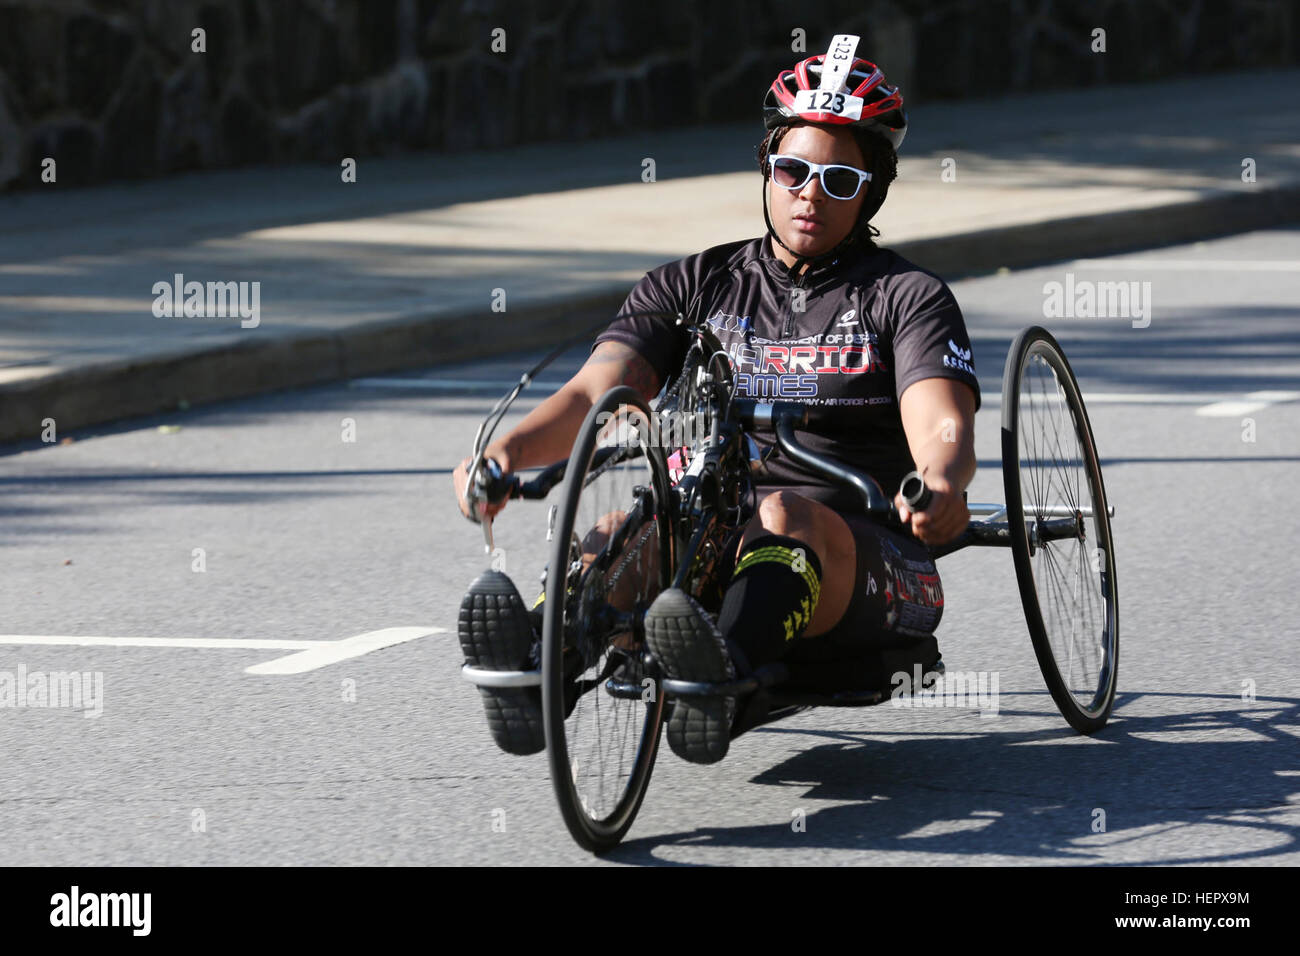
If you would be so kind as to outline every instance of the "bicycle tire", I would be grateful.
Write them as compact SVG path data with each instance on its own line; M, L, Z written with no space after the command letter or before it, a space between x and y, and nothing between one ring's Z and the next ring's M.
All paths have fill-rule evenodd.
M553 788L566 826L580 846L597 853L615 847L631 826L643 800L654 765L664 714L664 700L660 675L633 654L608 642L627 632L635 645L635 630L604 633L595 623L615 613L606 598L635 565L633 619L639 622L653 597L672 581L674 547L671 487L662 449L647 443L642 433L627 456L607 458L595 469L592 464L609 423L600 416L625 414L631 408L648 422L651 413L635 391L622 385L607 392L590 410L575 441L553 527L554 539L548 570L543 625L542 674L543 722ZM611 476L623 464L642 463L649 479L641 495L653 496L639 513L630 508L614 521L631 528L626 540L638 542L636 554L627 549L621 577L602 571L609 540L585 570L575 528L585 517L584 495L591 500L596 479ZM643 666L639 682L649 693L630 700L609 688L627 688L628 676L618 677L618 670L635 671ZM602 775L614 763L618 779L608 792ZM594 755L584 750L589 725L597 737ZM655 543L648 545L658 570L653 570L644 552L652 532ZM620 666L608 680L599 679L617 659ZM640 724L632 742L632 724ZM582 693L577 692L590 681L595 681Z
M1009 349L1003 375L1002 434L1003 475L1010 537L1023 609L1040 669L1056 705L1069 724L1081 734L1095 733L1106 725L1115 700L1119 662L1118 590L1108 504L1091 426L1076 379L1060 345L1048 331L1035 325L1020 332ZM1048 520L1073 520L1076 536L1045 540ZM1066 597L1070 606L1063 614L1054 605ZM1047 435L1049 423L1058 433ZM1074 437L1062 439L1061 429ZM1054 398L1047 385L1055 384Z

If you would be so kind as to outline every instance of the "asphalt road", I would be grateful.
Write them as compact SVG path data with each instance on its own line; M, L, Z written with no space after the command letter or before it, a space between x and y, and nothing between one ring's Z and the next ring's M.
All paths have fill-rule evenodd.
M0 672L101 674L100 717L68 708L0 706L0 809L7 864L591 864L569 838L553 801L544 757L512 758L493 749L475 690L460 678L455 614L464 587L486 564L480 533L454 511L449 476L483 415L528 361L527 355L415 373L400 387L372 381L274 395L76 434L72 443L0 448L0 635L325 642L400 627L445 630L296 673L248 674L246 668L299 653L295 646L145 646L0 643ZM931 864L1300 863L1300 669L1292 595L1300 575L1294 496L1300 437L1300 230L1291 229L955 282L985 388L971 501L1001 501L998 385L1007 344L1021 326L1046 323L1061 339L1086 394L1112 503L1121 613L1120 695L1110 727L1092 739L1074 734L1056 711L1034 664L1008 551L967 551L940 560L947 604L939 639L949 669L998 673L998 716L961 708L816 710L745 735L716 767L688 766L663 748L647 799L628 840L605 863L906 865ZM1044 284L1077 280L1150 282L1150 319L1043 318ZM535 594L546 508L517 502L497 522L498 543L528 600ZM541 377L561 381L581 362L582 347ZM537 399L524 398L506 421L516 421Z

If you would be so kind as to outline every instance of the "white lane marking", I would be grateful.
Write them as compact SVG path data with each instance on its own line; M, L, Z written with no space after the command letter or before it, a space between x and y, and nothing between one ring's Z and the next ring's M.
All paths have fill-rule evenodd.
M1257 391L1245 394L1202 392L1151 392L1133 393L1083 392L1084 407L1099 405L1196 405L1196 415L1214 417L1229 417L1250 413L1272 405L1300 400L1300 391ZM981 408L1001 407L1001 387L997 387L982 388L983 401Z
M299 652L246 668L246 674L298 674L398 644L435 634L448 632L444 627L396 627L369 632L349 638L330 641L262 639L164 638L87 636L0 635L0 645L140 647L233 650L287 650Z
M1209 393L1120 393L1086 392L1083 396L1085 405L1096 404L1201 404L1207 401L1222 397L1228 397Z
M348 381L349 387L361 388L430 390L441 391L480 389L498 391L502 393L508 392L518 384L518 380L509 381L408 378L362 378ZM532 382L525 391L525 394L550 394L561 388L560 384L541 382Z
M1239 397L1224 393L1159 393L1155 392L1131 393L1083 392L1084 407L1096 405L1201 405L1211 401L1224 401ZM983 401L981 408L1001 405L1001 389L999 384L996 391L982 389Z
M247 639L213 639L70 636L0 635L0 644L138 647L171 647L205 649L306 649L317 646L321 642L304 640Z
M395 627L366 633L338 641L318 642L310 649L246 668L244 673L261 675L272 674L282 675L303 673L377 650L438 633L445 633L447 629L434 627Z
M1184 260L1142 259L1082 259L1069 262L1066 268L1163 270L1174 271L1281 272L1300 271L1300 261L1290 260Z
M1260 391L1249 393L1240 399L1220 401L1198 408L1195 413L1199 416L1212 417L1233 417L1249 414L1274 404L1289 402L1300 399L1300 392L1290 391Z

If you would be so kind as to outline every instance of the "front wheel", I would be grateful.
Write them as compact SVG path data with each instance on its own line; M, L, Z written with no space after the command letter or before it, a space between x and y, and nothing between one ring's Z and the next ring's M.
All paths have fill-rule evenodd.
M1105 726L1113 705L1117 682L1119 647L1117 581L1107 500L1091 428L1077 382L1060 346L1049 332L1037 326L1022 330L1011 346L1004 369L1002 416L1003 472L1011 542L1022 603L1041 672L1062 715L1076 731L1090 735Z
M664 711L661 679L645 652L643 618L652 600L672 581L674 541L670 482L662 449L649 443L651 415L643 400L629 387L614 388L591 408L574 443L559 504L551 517L549 534L553 540L545 596L542 669L543 722L553 786L566 825L577 842L595 853L618 844L630 827L642 801L653 768Z

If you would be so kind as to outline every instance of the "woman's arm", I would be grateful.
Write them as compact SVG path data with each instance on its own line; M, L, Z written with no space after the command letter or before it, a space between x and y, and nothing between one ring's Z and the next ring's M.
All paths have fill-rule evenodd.
M916 381L906 389L900 399L900 414L912 457L927 486L933 493L933 501L925 512L913 514L897 496L895 502L903 522L911 522L913 533L924 543L934 545L948 543L963 532L971 519L962 494L974 476L977 466L973 443L975 406L975 394L969 386L951 378L934 377Z
M537 406L510 432L492 442L485 451L486 456L496 459L506 473L549 464L567 458L583 421L592 407L609 389L619 385L629 385L648 402L658 393L660 386L657 374L646 360L628 345L607 340L598 346L583 366L567 383ZM454 491L462 513L467 514L464 493L470 459L465 459L453 472ZM493 516L504 507L504 503L486 509L487 516Z
M591 407L610 389L619 385L629 385L648 402L657 395L660 385L657 376L647 361L628 345L618 342L602 342L582 367L567 383L532 410L511 432L489 445L485 454L496 459L507 473L527 468L548 465L569 456L581 424Z

